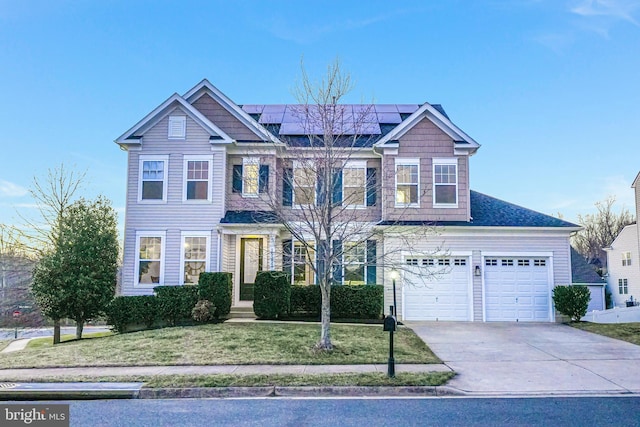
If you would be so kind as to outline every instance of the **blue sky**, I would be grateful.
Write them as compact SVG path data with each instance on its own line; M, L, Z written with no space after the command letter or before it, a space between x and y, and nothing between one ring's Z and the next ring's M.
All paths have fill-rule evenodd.
M453 121L483 146L471 160L471 189L549 214L562 213L566 219L575 220L577 213L591 213L595 202L615 194L618 207L634 208L631 183L640 169L640 0L609 0L347 1L200 1L118 0L102 1L0 0L0 222L20 224L17 212L30 216L34 205L27 192L34 175L42 177L61 162L87 172L88 180L82 194L91 197L104 193L124 215L126 154L112 141L172 94L182 94L205 77L237 103L295 103L292 91L300 75L301 57L311 75L320 75L336 55L357 84L346 102L413 103L442 103Z

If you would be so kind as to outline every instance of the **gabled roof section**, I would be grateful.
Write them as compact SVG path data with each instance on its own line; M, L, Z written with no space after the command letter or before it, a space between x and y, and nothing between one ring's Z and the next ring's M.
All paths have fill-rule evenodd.
M472 190L470 191L471 215L472 219L468 222L464 221L383 221L378 225L427 225L460 227L498 227L521 228L562 228L579 230L581 226L504 201Z
M446 134L453 139L456 149L461 149L466 151L471 155L481 146L476 141L451 122L447 115L442 113L442 107L438 105L438 109L430 104L425 102L421 107L377 142L375 146L382 146L387 143L397 140L422 120L426 118L432 122Z
M266 141L277 143L282 143L276 137L244 111L228 97L213 85L206 79L204 79L182 96L188 103L192 104L198 99L206 93L210 96L251 131L260 138Z
M140 144L140 139L145 132L156 124L174 109L179 107L192 119L210 134L212 138L211 141L217 143L232 143L233 139L203 115L182 97L175 92L173 95L146 116L135 125L115 140L115 142L121 145Z
M586 261L583 256L579 254L575 248L571 247L571 261L572 283L577 284L603 284L604 282L602 278L597 274L593 266Z

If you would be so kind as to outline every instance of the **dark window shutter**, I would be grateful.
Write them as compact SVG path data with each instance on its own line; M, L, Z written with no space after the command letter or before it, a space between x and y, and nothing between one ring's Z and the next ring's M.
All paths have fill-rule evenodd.
M316 196L317 204L321 206L325 203L327 199L326 194L326 186L324 173L324 169L318 169L317 175L316 188Z
M333 240L332 246L333 254L333 263L332 267L333 279L333 284L342 284L342 240Z
M267 165L260 165L259 172L259 193L264 193L268 191L269 181L269 166Z
M292 206L293 192L293 187L292 189L293 181L293 169L287 168L283 170L283 206Z
M375 240L366 240L366 262L367 266L366 273L366 283L369 285L375 285L377 280L376 274L377 246L376 247L377 241Z
M377 201L376 198L376 188L377 184L376 182L377 174L377 170L374 168L367 168L366 194L366 198L367 206L375 206Z
M292 273L292 239L282 240L282 261L283 271L291 275Z
M341 205L343 196L342 179L343 175L341 169L334 169L333 174L333 180L332 203L335 205Z
M242 193L243 170L243 166L241 165L233 165L233 169L232 192L235 193Z
M317 275L316 284L321 284L322 280L326 273L325 264L325 259L327 252L328 254L327 247L327 240L322 240L318 243L317 250L316 267L317 271Z

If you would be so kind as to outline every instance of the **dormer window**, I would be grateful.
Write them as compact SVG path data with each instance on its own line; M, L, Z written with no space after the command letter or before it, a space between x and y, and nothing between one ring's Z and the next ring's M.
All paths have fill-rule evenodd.
M168 139L185 139L186 135L186 116L169 116L168 133Z

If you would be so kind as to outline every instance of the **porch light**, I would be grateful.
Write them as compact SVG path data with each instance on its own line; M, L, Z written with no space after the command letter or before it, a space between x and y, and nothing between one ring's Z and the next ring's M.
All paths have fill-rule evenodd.
M474 272L474 276L479 277L481 276L481 269L479 265L476 265L475 268Z

